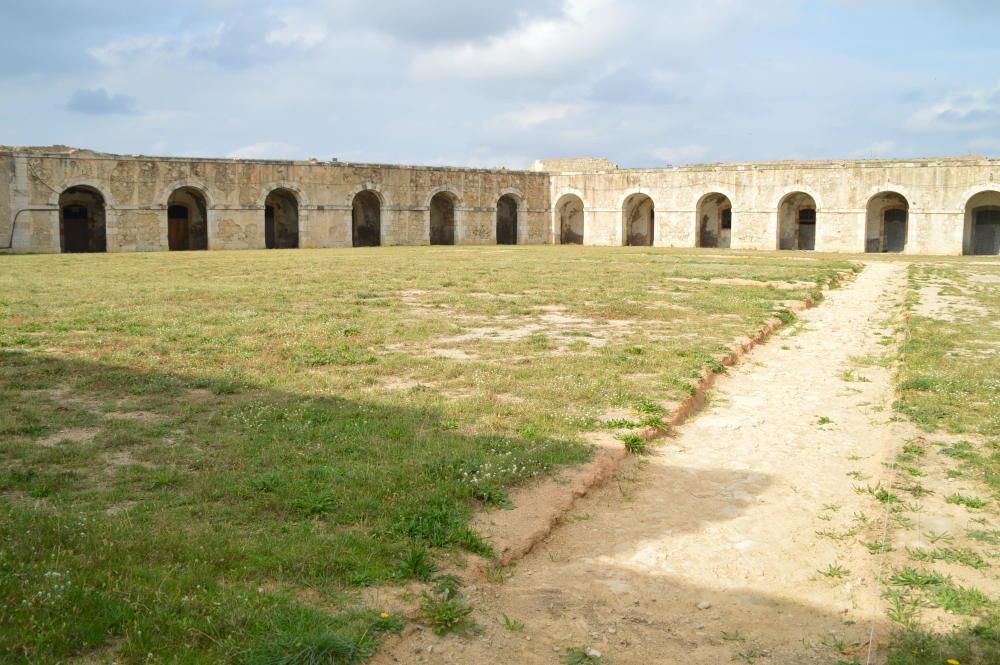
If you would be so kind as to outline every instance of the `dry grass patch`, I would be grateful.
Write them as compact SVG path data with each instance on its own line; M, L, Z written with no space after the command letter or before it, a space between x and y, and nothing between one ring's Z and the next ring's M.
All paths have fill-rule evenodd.
M465 551L490 556L490 546L467 525L476 506L506 506L508 488L590 456L585 433L605 428L604 413L620 413L643 424L660 417L663 405L686 397L693 379L735 340L755 331L788 300L808 297L848 264L838 259L611 248L438 248L0 257L0 497L0 659L51 664L110 651L121 664L151 661L273 663L302 653L317 662L359 662L372 652L383 634L400 628L392 607L365 607L358 590L422 575L442 553L460 561Z

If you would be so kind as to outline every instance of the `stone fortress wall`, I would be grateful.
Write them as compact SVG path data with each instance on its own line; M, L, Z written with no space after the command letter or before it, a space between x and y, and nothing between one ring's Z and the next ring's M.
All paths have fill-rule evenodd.
M587 158L538 161L527 171L358 164L334 162L169 158L111 155L56 146L48 148L0 148L0 247L36 252L136 251L446 244L567 244L810 250L834 252L893 252L946 255L1000 253L1000 161L979 158L719 164L650 169L620 169L607 160Z

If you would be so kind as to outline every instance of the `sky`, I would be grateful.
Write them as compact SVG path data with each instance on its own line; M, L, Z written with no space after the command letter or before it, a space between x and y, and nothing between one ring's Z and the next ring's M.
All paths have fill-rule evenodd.
M545 157L603 156L625 167L754 160L1000 155L1000 2L993 0L287 0L2 0L0 54L0 145L61 144L123 154L296 159L519 168Z

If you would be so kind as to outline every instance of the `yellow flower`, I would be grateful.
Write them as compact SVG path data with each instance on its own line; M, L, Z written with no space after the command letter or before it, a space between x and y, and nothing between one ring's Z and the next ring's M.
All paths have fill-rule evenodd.
M380 619L386 619L390 617L389 613L385 612L380 613ZM953 665L958 665L957 661L949 661L949 665L953 663L955 664Z
M960 665L960 661L956 659L949 659L946 661L947 665Z

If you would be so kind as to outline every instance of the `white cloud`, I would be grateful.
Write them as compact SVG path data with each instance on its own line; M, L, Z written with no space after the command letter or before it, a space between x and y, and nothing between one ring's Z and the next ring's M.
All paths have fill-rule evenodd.
M502 115L503 122L512 124L522 130L529 129L565 119L572 114L580 109L579 105L568 104L544 103L527 107L519 110L508 112Z
M897 147L895 142L890 140L884 140L875 142L857 150L851 154L851 158L865 159L878 158L890 156L893 154Z
M919 131L981 131L1000 128L1000 85L989 88L976 88L950 94L941 100L916 111L910 119L910 127Z
M306 13L298 11L291 10L280 13L274 13L275 19L281 24L265 34L265 39L267 43L283 46L294 46L308 49L320 45L328 37L324 26Z
M179 52L187 52L186 44L176 38L157 35L139 35L112 41L104 45L89 49L88 53L100 64L110 68L126 65L134 58L168 51Z
M651 153L654 157L661 159L670 164L684 164L693 163L702 160L710 153L708 146L693 144L671 147L666 147L652 150Z
M294 159L301 158L302 154L301 150L296 146L282 142L261 142L238 148L230 152L226 157L236 159Z
M596 57L619 36L629 14L627 6L607 0L565 0L562 15L555 18L537 18L529 20L507 32L487 38L484 43L468 43L435 47L417 54L410 69L418 79L458 79L479 80L553 77Z

